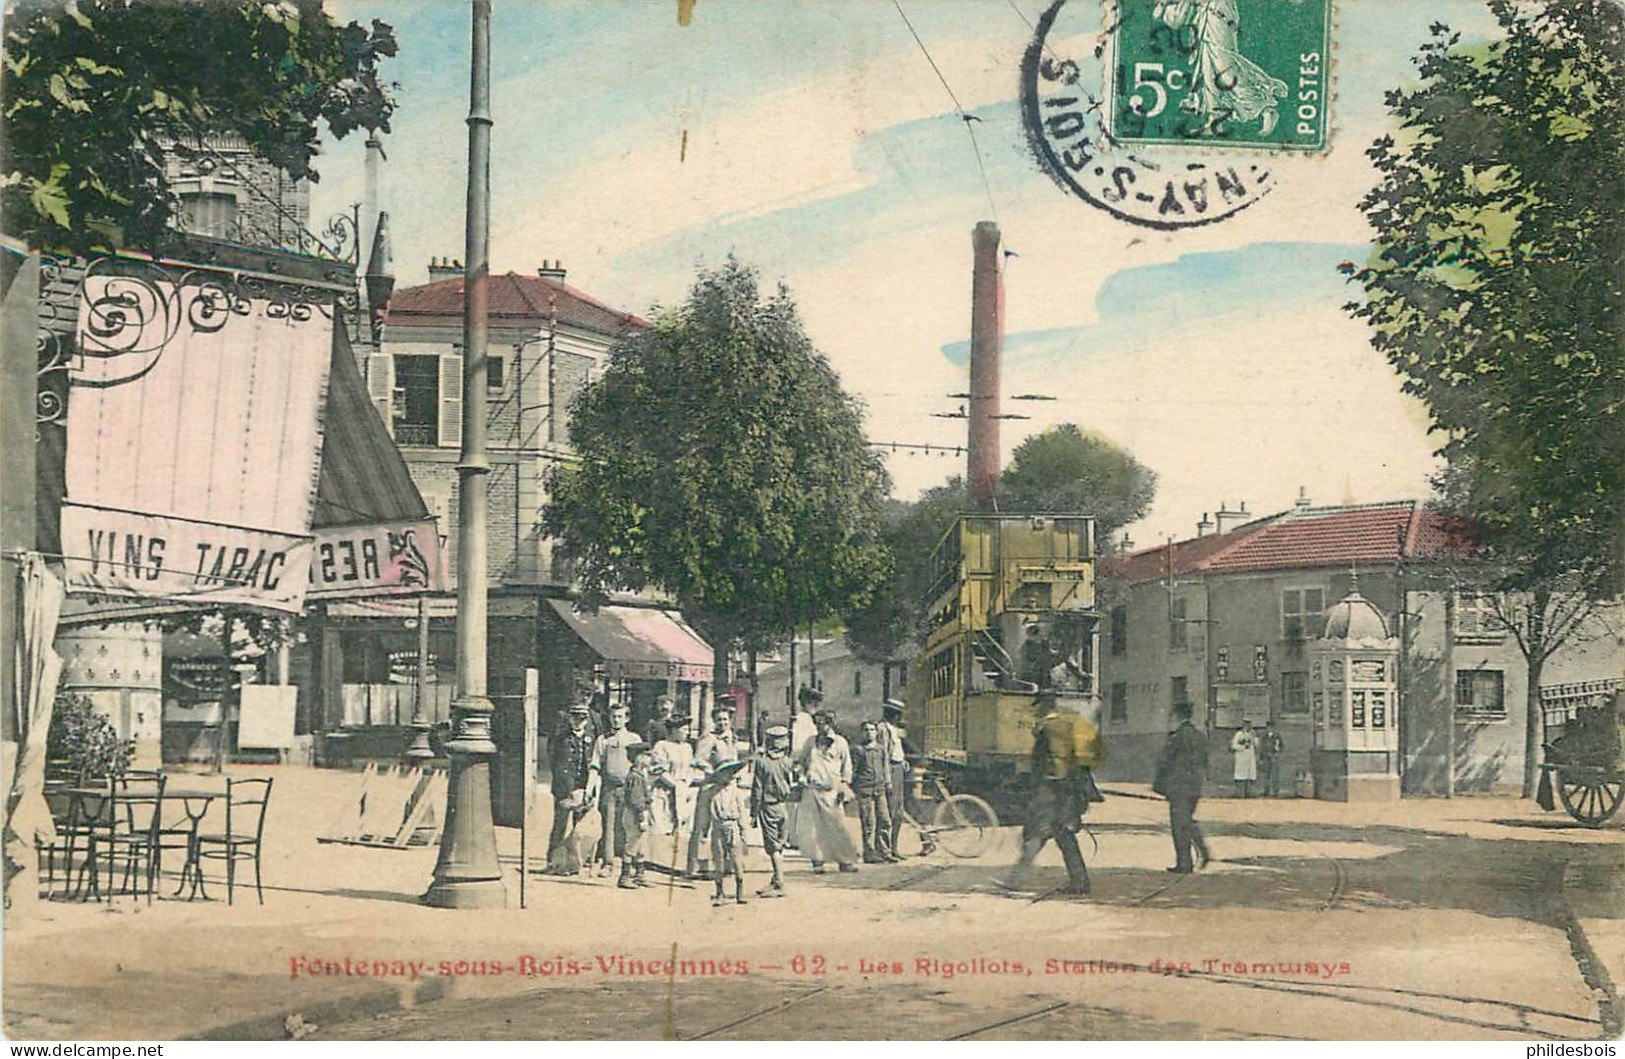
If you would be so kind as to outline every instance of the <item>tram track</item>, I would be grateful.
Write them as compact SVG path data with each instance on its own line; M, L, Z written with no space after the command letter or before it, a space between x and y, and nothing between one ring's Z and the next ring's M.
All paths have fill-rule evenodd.
M824 985L781 1000L776 1003L744 1015L702 1032L681 1038L686 1041L694 1041L710 1039L716 1035L768 1016L777 1014L831 990L833 985Z

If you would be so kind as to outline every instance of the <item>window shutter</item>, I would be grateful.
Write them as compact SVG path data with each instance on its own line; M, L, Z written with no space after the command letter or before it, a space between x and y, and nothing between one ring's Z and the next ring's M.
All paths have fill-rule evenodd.
M369 395L385 426L392 436L394 432L393 401L395 383L394 358L393 354L372 354L367 357L366 366L367 384Z
M456 353L447 353L440 356L440 392L438 438L440 447L460 447L463 405L462 396L463 357Z

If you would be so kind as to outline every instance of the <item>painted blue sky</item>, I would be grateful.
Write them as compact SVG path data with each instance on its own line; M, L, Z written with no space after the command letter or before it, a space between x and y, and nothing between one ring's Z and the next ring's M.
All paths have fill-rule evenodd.
M1007 392L1049 392L1060 400L1024 407L1035 419L1004 424L1007 451L1029 431L1066 419L1124 442L1162 476L1158 504L1135 536L1183 535L1222 500L1248 500L1251 510L1281 509L1304 485L1318 501L1424 495L1433 460L1424 417L1339 305L1351 295L1333 269L1340 259L1363 256L1368 233L1354 205L1373 179L1363 151L1387 127L1382 94L1412 75L1411 58L1436 19L1478 36L1494 26L1480 0L1343 0L1337 5L1332 150L1322 157L1276 159L1277 191L1234 219L1204 228L1166 234L1126 226L1059 190L1030 159L1019 122L1018 64L1046 4L1038 0L902 0L901 6L966 112L973 113L982 169L952 102L894 6L882 0L698 0L690 26L678 26L675 0L496 1L493 31L493 267L528 272L545 259L563 259L573 284L634 312L681 300L696 267L736 255L792 288L812 336L867 405L873 439L957 444L964 423L934 417L964 385L972 226L996 218L1015 257L1007 265ZM424 281L430 256L461 256L469 8L456 0L341 0L331 5L340 18L380 18L396 26L402 47L388 74L401 85L382 203L390 213L401 285ZM332 146L317 195L318 208L335 209L361 198L360 148L354 139ZM956 459L889 456L899 495L909 496L961 469Z

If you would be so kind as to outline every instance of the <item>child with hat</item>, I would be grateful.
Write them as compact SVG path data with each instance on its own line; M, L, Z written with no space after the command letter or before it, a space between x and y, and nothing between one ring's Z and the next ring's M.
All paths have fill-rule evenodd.
M651 748L639 741L626 746L626 753L632 764L625 781L621 826L625 842L618 887L628 889L650 886L644 879L644 858L647 832L653 829L654 761Z
M724 903L724 875L731 874L734 880L735 901L740 904L747 903L744 895L743 864L745 849L745 828L750 815L750 806L744 791L737 781L747 762L733 761L721 765L714 770L706 784L713 790L710 801L711 825L710 831L712 860L715 872L715 890L711 903L717 907Z
M753 784L751 790L752 815L761 830L764 850L770 861L772 876L769 886L757 892L758 897L775 898L784 896L780 859L788 839L788 806L793 802L797 785L794 766L788 754L790 733L787 727L781 725L768 728L766 732L766 753L753 761Z

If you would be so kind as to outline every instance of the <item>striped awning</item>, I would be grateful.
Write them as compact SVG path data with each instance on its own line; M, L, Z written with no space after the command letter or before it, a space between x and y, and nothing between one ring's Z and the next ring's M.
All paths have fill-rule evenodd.
M670 679L692 682L709 682L712 675L712 648L673 611L651 608L605 605L591 615L574 610L570 600L548 600L555 612L606 664L606 672L611 678Z

